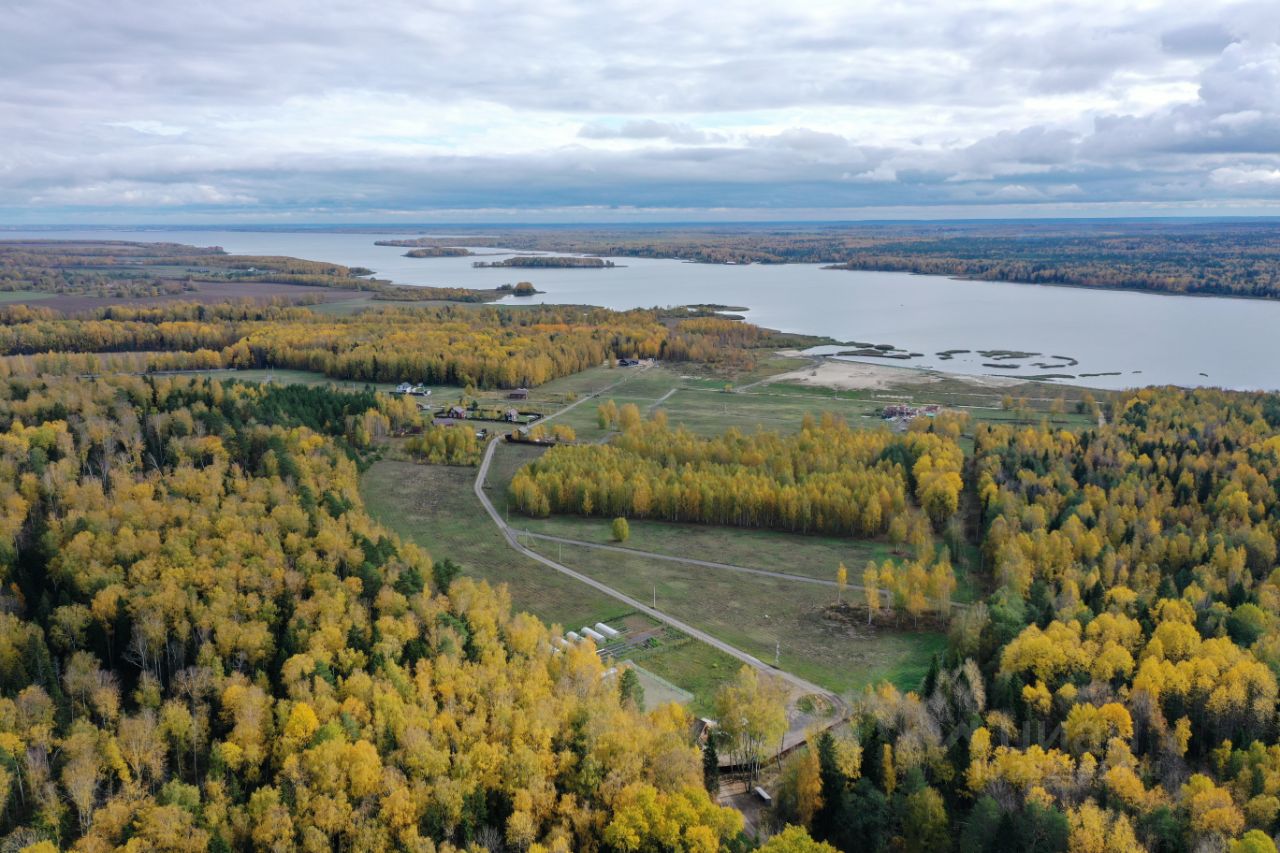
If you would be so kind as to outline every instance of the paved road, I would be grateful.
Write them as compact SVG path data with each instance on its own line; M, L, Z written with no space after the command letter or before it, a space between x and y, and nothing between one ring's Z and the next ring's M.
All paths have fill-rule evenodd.
M842 719L847 711L847 704L841 699L823 688L793 674L769 665L755 657L699 629L588 576L550 559L522 545L517 538L519 532L510 527L496 510L484 489L484 485L491 462L501 439L494 439L488 445L474 483L474 491L488 515L502 533L509 546L525 556L591 587L632 607L637 611L692 637L758 670L782 679L805 693L814 693L826 697L837 710L837 720ZM806 736L804 730L794 730L787 733L782 746L784 750L792 748Z

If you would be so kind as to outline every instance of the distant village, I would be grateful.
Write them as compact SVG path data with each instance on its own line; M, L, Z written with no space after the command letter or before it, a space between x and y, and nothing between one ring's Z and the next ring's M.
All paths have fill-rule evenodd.
M931 404L920 406L914 406L906 404L892 404L882 407L881 416L886 420L904 424L919 417L934 417L941 412L941 405Z

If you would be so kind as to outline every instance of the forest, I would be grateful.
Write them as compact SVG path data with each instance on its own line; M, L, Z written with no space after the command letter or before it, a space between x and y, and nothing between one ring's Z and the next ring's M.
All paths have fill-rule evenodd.
M994 577L987 601L954 617L949 647L916 692L903 694L887 685L867 692L848 730L823 734L785 768L779 813L841 849L1126 851L1271 850L1280 812L1280 748L1276 726L1280 576L1276 571L1280 472L1280 404L1275 396L1166 388L1129 392L1110 403L1111 424L1077 433L1046 428L978 425L967 481L980 505L984 562Z
M1275 850L1272 837L1280 828L1279 613L1280 397L1268 394L1155 388L1117 394L1106 404L1107 424L1082 430L941 420L901 433L851 430L834 418L808 419L797 434L727 432L707 439L667 425L660 411L646 421L633 406L601 405L600 420L619 429L611 444L553 448L514 477L511 494L522 510L818 531L915 545L916 559L903 566L869 564L862 577L870 619L890 592L892 606L908 612L952 612L949 643L916 691L872 687L856 702L848 725L812 735L810 747L785 761L774 812L777 825L795 824L838 849L1109 851ZM946 552L930 561L939 528L958 524L971 505L988 593L974 606L952 611ZM973 433L974 451L964 459L952 437L960 429Z
M518 311L450 305L376 310L332 316L277 303L239 302L211 306L186 303L100 309L87 318L65 318L52 310L22 305L0 307L0 356L116 352L157 353L156 360L176 367L279 368L310 370L335 378L374 382L420 382L482 388L531 387L619 357L660 357L670 361L699 361L733 369L754 364L754 350L772 339L766 331L737 321L654 311L617 312L561 306L534 306Z
M368 437L406 416L389 398L322 389L272 388L204 380L118 378L10 380L0 385L0 519L0 565L5 589L0 617L0 825L6 850L482 850L716 850L735 843L742 817L713 803L703 786L700 752L688 743L686 714L673 705L646 712L625 701L590 646L553 650L549 627L512 611L504 593L458 575L456 566L397 540L365 515L354 480Z
M737 320L653 311L432 306L332 316L280 302L121 304L79 318L20 304L0 313L0 804L3 849L263 849L615 851L751 849L738 813L715 805L685 711L673 705L645 710L586 650L553 651L556 630L512 609L505 594L458 573L468 554L428 554L379 527L364 511L356 476L399 433L408 457L439 464L473 465L483 448L470 430L426 427L412 401L364 391L127 374L184 367L300 367L360 381L433 381L473 387L529 386L625 355L744 364L777 337ZM919 619L950 627L946 646L915 691L881 685L853 698L849 720L783 759L771 818L782 831L763 850L1269 851L1280 824L1280 572L1280 396L1155 387L1109 396L1100 425L1070 429L1026 422L977 422L948 411L895 432L815 413L792 431L731 429L706 437L606 398L595 412L608 444L578 444L563 424L555 444L511 481L519 510L783 530L889 543L895 558L849 568L868 621ZM963 547L978 600L953 607L954 561ZM726 686L725 698L759 696L746 674Z
M682 428L670 429L662 413L643 423L633 403L618 412L622 432L609 445L589 444L554 448L516 474L511 487L517 507L530 514L564 513L645 518L869 537L887 534L893 527L896 540L908 541L911 528L944 527L958 509L963 454L954 442L935 433L915 432L896 437L887 431L854 430L835 418L807 419L800 432L791 435L762 431L745 435L734 428L714 439L700 438ZM607 419L610 412L607 402L601 414Z
M296 301L303 302L304 288L371 292L376 299L396 301L444 300L471 303L495 301L501 294L496 291L449 287L408 287L373 278L369 269L279 256L251 256L227 254L219 247L197 247L180 244L114 241L0 240L0 290L145 300L161 297L191 297L219 285L276 284L300 287Z
M473 262L473 266L479 268L579 268L596 269L611 268L615 266L615 262L596 257L541 255L521 255L493 262Z
M676 258L706 263L822 263L846 269L898 271L1001 281L1273 298L1280 297L1280 222L1273 220L1085 220L953 221L770 225L717 225L578 227L509 229L491 237L468 240L476 245L556 252L573 252L622 257Z

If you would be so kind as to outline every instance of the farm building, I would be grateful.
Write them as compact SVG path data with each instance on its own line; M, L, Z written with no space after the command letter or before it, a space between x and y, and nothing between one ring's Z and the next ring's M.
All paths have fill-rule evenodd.
M507 394L508 399L517 400L524 400L528 398L529 392L527 388L519 388L511 391Z
M940 405L932 404L918 407L905 404L889 404L882 409L882 417L886 419L904 419L908 420L923 416L930 417L936 416L941 410Z
M403 382L396 387L394 393L403 395L424 396L430 396L432 392L423 385Z

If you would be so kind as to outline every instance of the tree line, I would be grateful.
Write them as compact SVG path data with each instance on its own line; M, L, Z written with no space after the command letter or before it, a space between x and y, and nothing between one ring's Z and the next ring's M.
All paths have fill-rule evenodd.
M356 484L361 434L388 426L405 414L399 402L371 394L186 379L115 376L101 379L9 378L0 390L0 576L0 834L12 849L319 850L655 850L715 851L735 844L743 823L737 812L717 806L704 789L700 755L688 738L689 717L673 704L646 713L609 678L590 644L558 649L553 630L525 614L512 614L505 592L492 589L386 532L365 514Z
M918 690L904 693L887 686L868 691L857 704L850 727L824 735L786 765L777 818L801 824L840 849L1114 851L1275 850L1272 838L1280 827L1280 742L1277 738L1280 588L1276 544L1280 528L1280 403L1275 395L1163 388L1123 393L1109 401L1107 426L1070 431L1050 427L978 425L966 477L981 513L981 550L994 588L983 602L955 615L946 654L937 658Z
M761 430L746 435L734 428L714 438L702 438L683 428L671 428L662 412L643 422L633 405L617 414L624 431L611 443L555 447L520 470L512 480L511 494L519 510L541 517L553 512L707 523L869 537L889 534L900 542L919 535L912 532L944 525L958 510L963 456L955 442L937 433L915 432L897 436L886 430L856 430L829 414L819 420L809 417L795 435ZM602 406L601 417L607 423L617 408L610 400Z
M193 354L188 358L169 357L170 363L232 368L287 368L314 371L335 378L372 382L408 381L485 388L530 387L622 357L651 357L677 361L695 360L730 367L747 367L754 363L754 349L767 344L767 332L735 320L704 318L672 319L662 311L640 310L624 312L543 305L522 310L452 306L371 310L348 316L328 316L294 306L240 302L216 306L173 303L157 306L106 308L84 318L67 318L37 307L13 306L0 310L0 355L138 352Z

